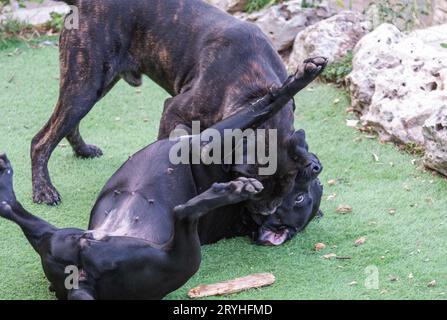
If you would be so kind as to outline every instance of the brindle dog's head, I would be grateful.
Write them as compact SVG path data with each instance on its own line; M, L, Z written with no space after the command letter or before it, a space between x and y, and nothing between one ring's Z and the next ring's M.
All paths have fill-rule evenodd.
M267 215L274 213L281 204L284 198L292 189L295 180L298 174L305 172L314 170L314 156L308 152L308 147L305 138L305 134L304 130L297 130L294 134L284 141L278 141L277 164L277 171L271 176L263 176L249 171L257 169L255 166L245 166L241 171L241 167L237 167L238 173L255 178L262 182L264 186L264 190L254 198L246 202L247 209L254 214Z

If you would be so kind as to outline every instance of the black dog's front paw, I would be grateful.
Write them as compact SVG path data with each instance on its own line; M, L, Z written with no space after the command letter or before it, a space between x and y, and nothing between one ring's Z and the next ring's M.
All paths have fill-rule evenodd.
M33 188L33 201L38 204L43 203L53 206L57 205L61 202L61 198L58 192L54 186L49 182L48 183L44 182L37 185Z
M212 188L213 191L219 194L225 194L228 198L230 202L246 200L259 193L264 189L262 183L257 180L252 178L241 177L235 180L225 183L215 183Z

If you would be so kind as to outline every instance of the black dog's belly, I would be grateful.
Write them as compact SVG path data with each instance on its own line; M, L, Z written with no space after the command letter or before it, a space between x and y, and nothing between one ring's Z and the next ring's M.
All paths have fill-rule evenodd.
M169 151L174 142L162 140L152 144L133 155L109 180L101 192L92 211L89 227L94 232L117 236L126 236L144 239L158 245L162 245L166 243L172 238L174 221L172 209L178 205L184 203L196 195L196 190L190 166L186 165L172 165L169 159Z

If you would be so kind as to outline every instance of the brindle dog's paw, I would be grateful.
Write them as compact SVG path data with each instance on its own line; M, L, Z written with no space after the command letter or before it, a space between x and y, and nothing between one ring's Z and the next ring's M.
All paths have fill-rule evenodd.
M307 59L303 62L304 66L304 75L311 78L315 78L322 73L328 62L328 59L324 57L314 57L312 58Z
M230 201L235 201L246 200L259 193L264 189L262 183L257 180L252 178L241 177L237 179L226 183L215 183L213 186L213 191L220 194L224 193L229 197Z
M44 203L48 205L55 206L61 203L61 197L56 189L51 183L47 183L43 182L43 183L39 184L33 188L33 200L34 202L39 204Z
M80 150L77 150L75 153L76 156L80 158L86 159L93 158L101 157L103 154L102 150L98 147L94 145L87 144L85 147Z

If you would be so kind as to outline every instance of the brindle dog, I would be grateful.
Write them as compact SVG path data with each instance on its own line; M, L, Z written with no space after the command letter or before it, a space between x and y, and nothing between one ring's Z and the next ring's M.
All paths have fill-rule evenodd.
M134 87L141 84L143 74L148 76L173 96L166 101L158 138L165 138L177 124L190 125L192 120L200 120L202 128L206 128L242 109L247 108L268 93L269 89L280 86L287 78L285 66L269 40L255 25L241 21L200 0L90 0L65 0L65 2L77 6L79 13L79 29L63 30L60 37L60 61L61 77L59 98L52 116L47 123L32 140L31 148L33 191L33 200L38 203L58 204L61 198L51 181L48 170L48 161L57 144L66 136L77 156L85 158L97 157L103 154L98 147L85 143L79 132L79 122L104 95L122 78ZM263 214L272 213L281 204L282 197L292 188L297 171L311 165L307 155L300 153L293 125L293 100L262 127L278 129L278 169L273 176L258 176L255 165L232 167L236 176L248 176L259 179L264 184L264 190L256 201L251 201L247 204L251 211ZM309 62L321 72L327 62L325 58L317 58Z

